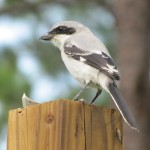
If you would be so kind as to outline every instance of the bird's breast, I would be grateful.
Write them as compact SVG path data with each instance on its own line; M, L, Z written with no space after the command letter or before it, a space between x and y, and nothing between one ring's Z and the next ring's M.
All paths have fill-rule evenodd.
M95 86L97 85L98 75L99 71L96 69L92 67L87 65L88 64L84 64L84 63L74 59L72 57L65 54L64 51L61 51L61 53L62 59L64 63L68 70L75 79L79 81L79 83L83 85L89 83L91 83L91 86Z

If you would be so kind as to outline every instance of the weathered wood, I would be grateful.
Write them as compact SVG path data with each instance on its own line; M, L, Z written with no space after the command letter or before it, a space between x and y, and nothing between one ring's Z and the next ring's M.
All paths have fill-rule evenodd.
M66 100L56 100L56 101L40 104L29 106L25 108L12 110L9 112L8 127L8 133L7 150L122 150L122 137L123 123L122 118L118 111L111 109L105 108L98 106L86 104L81 102L77 102Z

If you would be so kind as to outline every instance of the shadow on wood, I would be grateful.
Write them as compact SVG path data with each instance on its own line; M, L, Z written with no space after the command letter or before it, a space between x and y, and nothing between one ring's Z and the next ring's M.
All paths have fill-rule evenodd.
M8 128L8 133L7 150L122 150L123 144L122 142L123 122L122 118L118 111L111 109L93 105L86 104L81 102L77 102L66 100L56 100L56 101L39 104L20 109L20 108L13 110L9 111Z

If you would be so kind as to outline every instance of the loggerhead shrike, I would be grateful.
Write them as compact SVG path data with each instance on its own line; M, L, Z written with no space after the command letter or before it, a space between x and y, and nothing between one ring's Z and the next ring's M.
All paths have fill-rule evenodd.
M103 43L97 38L96 38L90 30L90 29L78 22L72 21L64 21L54 25L48 33L48 34L41 37L40 39L42 40L51 41L61 52L61 56L64 63L69 71L74 77L83 87L83 89L75 96L74 100L77 100L80 95L84 90L84 89L88 87L92 87L97 88L97 93L91 102L92 104L101 93L103 89L108 92L114 101L121 114L130 127L137 130L136 124L134 119L129 111L124 99L120 93L115 82L115 81L120 80L120 76L117 68L107 49Z

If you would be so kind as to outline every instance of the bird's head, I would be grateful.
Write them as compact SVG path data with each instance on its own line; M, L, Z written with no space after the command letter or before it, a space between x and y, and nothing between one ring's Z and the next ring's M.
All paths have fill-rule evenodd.
M86 28L80 23L75 21L62 21L64 22L60 22L54 25L47 34L47 35L42 36L40 39L42 40L51 41L56 47L60 48L69 37L70 39L70 37L78 32L79 32L84 29Z

